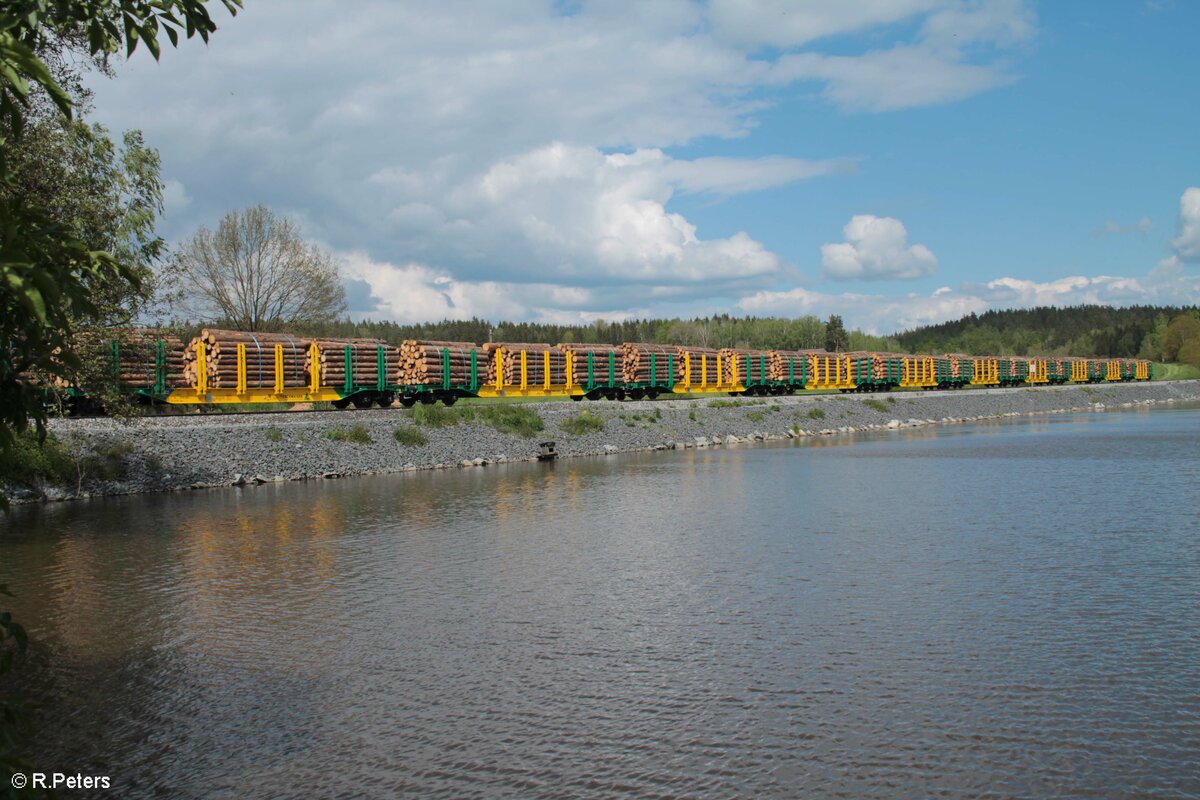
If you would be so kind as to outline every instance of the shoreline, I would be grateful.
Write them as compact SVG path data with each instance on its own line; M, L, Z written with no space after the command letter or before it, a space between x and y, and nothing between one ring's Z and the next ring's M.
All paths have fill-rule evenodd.
M717 396L650 401L522 403L518 406L540 416L544 429L529 438L502 432L479 420L439 427L417 426L411 413L398 409L309 413L281 412L222 415L198 414L139 418L123 422L109 419L56 419L48 428L78 463L101 467L92 475L81 466L75 485L4 486L2 490L14 505L110 496L456 468L535 460L540 441L556 441L559 458L716 446L927 426L961 424L999 418L1109 410L1200 400L1200 380L867 394L800 395L758 398ZM585 413L602 429L571 435L559 426ZM425 439L425 444L405 444L394 434L397 429L412 428L405 441ZM354 429L352 438L331 438Z

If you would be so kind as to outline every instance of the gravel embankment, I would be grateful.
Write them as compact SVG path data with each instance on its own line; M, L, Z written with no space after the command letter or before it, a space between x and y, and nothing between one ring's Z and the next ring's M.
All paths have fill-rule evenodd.
M998 417L1106 409L1200 399L1200 380L1157 383L853 395L685 399L633 402L555 402L524 405L541 416L546 429L532 439L503 433L481 423L419 429L428 441L422 446L404 446L393 434L398 427L415 427L409 413L396 409L364 411L222 415L195 414L146 418L124 423L105 419L64 419L51 422L51 431L81 457L117 453L119 477L107 480L93 475L69 487L7 487L6 493L17 502L344 476L399 471L476 466L535 458L539 441L554 440L561 457L608 454L626 451L716 446L743 442L934 424L954 424ZM606 421L603 430L570 436L559 425L585 411ZM369 444L329 439L330 431L362 425L370 436Z

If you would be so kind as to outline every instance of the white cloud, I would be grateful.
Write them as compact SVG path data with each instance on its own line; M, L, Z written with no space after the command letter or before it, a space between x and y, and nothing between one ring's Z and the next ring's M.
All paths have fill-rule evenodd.
M860 56L830 56L814 53L802 53L781 58L775 70L776 77L787 80L818 79L825 81L824 95L841 107L855 111L881 112L953 102L1012 82L1013 78L992 66L965 63L942 56L926 47L897 47L890 50L870 52Z
M711 0L710 9L713 31L718 38L745 46L797 47L822 38L841 35L901 21L936 8L941 4L938 0L857 0L853 3L842 0L806 0L802 4L791 0Z
M822 245L822 269L826 276L838 280L916 279L937 272L938 264L935 254L922 244L908 245L906 229L899 219L869 215L855 215L844 228L845 243Z
M567 14L543 0L500 3L291 0L285 3L252 3L234 20L222 18L208 48L191 41L158 64L143 53L95 86L100 119L114 129L140 128L161 151L172 204L163 234L176 240L234 208L263 202L302 224L307 235L353 257L347 272L368 285L384 313L408 319L480 315L547 319L727 311L743 296L795 279L755 230L707 232L671 205L683 193L725 198L852 170L856 162L846 157L673 158L662 149L713 138L736 139L753 135L759 113L793 95L798 84L818 87L835 106L878 112L948 102L1012 80L1004 55L1033 31L1027 3L942 0L807 0L803 5L782 0L582 4ZM898 254L874 249L876 240L848 241L860 272L927 273L937 260L921 245L908 246L902 236Z
M456 265L455 275L469 280L500 275L513 280L534 280L552 274L558 279L592 285L710 283L716 285L773 275L781 268L779 259L744 232L722 239L702 239L689 221L666 207L677 188L726 192L786 182L834 170L836 166L783 158L739 164L733 159L674 160L654 148L607 154L595 148L553 143L492 164L480 173L431 175L427 181L411 181L406 171L382 171L371 178L391 205L385 234L400 252L416 253L426 262Z
M1178 222L1178 236L1170 243L1178 258L1186 262L1200 261L1200 188L1191 187L1186 189L1181 198Z
M983 284L964 284L956 288L942 287L930 294L910 293L900 296L851 293L824 293L801 288L757 292L743 298L735 306L746 314L792 316L811 313L822 317L832 313L841 314L849 326L882 335L918 326L958 318L966 314L998 309L1095 304L1119 306L1149 304L1200 304L1200 276L1187 275L1177 258L1169 258L1142 277L1076 276L1045 282L1003 276Z

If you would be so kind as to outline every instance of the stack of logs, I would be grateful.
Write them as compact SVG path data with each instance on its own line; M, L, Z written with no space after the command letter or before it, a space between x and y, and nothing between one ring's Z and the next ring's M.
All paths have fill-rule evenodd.
M547 385L546 358L545 354L549 353L549 386L560 386L566 384L566 354L562 349L541 343L487 343L482 347L487 356L487 382L495 384L497 378L496 349L502 350L502 381L504 385L520 385L522 377L522 353L525 354L525 373L526 385L530 387L538 387Z
M639 343L625 343L620 346L621 380L627 383L653 383L657 385L668 385L683 380L683 367L679 354L680 348L655 344ZM651 374L651 354L655 355L654 374ZM673 357L674 376L670 375L668 369Z
M812 377L812 362L814 357L821 358L833 355L823 350L805 350L795 351L773 350L768 352L768 376L770 380L781 381L790 381L794 375L798 381L805 375Z
M721 362L721 382L727 384L735 382L743 383L750 382L763 382L769 379L769 354L763 351L743 349L725 348L719 351Z
M561 343L555 346L563 351L572 353L572 384L586 387L589 383L589 355L591 359L591 381L596 385L608 385L612 383L620 383L622 379L623 355L620 349L613 345L593 344ZM614 368L610 375L610 358Z
M346 386L346 349L350 347L350 383L356 387L377 387L381 382L385 385L390 384L394 375L398 372L398 350L379 339L353 338L313 339L318 348L318 366L320 385L336 388ZM311 375L311 348L306 351L305 372ZM384 357L384 368L381 376L379 369L379 353L382 346Z
M972 378L972 372L971 357L963 354L947 354L946 357L949 361L949 376L953 379L968 379Z
M449 384L454 387L470 387L472 358L474 352L477 379L483 377L488 356L474 343L446 341L406 340L401 343L398 352L397 382L401 385L426 386L444 386L446 382L445 368L446 354L449 353Z
M207 386L214 388L237 388L237 351L239 343L244 345L246 354L246 388L273 388L275 384L275 345L281 345L283 358L283 382L286 387L302 387L309 384L310 376L306 369L310 340L285 334L254 333L214 329L203 329L199 336L191 340L183 352L183 377L187 386L196 387L198 383L197 347L201 342L205 345L206 357Z
M152 389L156 387L158 343L163 342L165 361L165 388L168 390L184 386L184 348L181 340L156 329L140 328L127 330L83 333L76 337L74 349L86 364L99 366L99 370L90 378L115 379L120 389ZM66 388L66 382L57 377L52 383L58 388ZM114 362L114 344L116 358Z
M887 383L899 379L902 373L902 356L891 353L861 352L852 352L844 354L850 358L851 373L856 380L867 380L873 383Z
M850 376L846 373L847 363L846 353L822 353L813 355L812 362L812 379L819 382L828 383L838 382L847 380Z
M721 383L718 371L719 351L711 348L679 346L677 350L676 361L682 363L690 363L690 385L713 385ZM684 378L688 377L687 369L684 369Z

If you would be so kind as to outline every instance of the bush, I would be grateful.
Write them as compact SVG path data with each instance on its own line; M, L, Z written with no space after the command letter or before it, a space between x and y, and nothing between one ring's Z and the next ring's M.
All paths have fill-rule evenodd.
M583 410L579 415L559 422L559 427L568 434L580 436L590 433L602 431L606 425L604 419Z
M811 419L816 420L824 419L826 415L824 410L820 408L813 408L808 411L806 416Z
M367 429L361 423L347 428L338 427L329 430L324 433L325 438L335 441L347 441L358 444L363 445L371 443L372 439Z
M876 399L863 400L863 405L879 412L887 412L889 409L887 404L880 400Z
M749 420L753 422L762 422L765 417L764 413L759 411L749 411L746 415Z
M541 417L534 411L519 405L498 405L480 407L474 412L477 419L501 432L511 433L526 437L531 437L544 430L544 423Z
M393 433L395 440L405 447L420 447L427 444L427 438L420 430L414 427L404 426L400 426L395 429Z
M421 404L412 408L411 415L414 423L421 426L437 428L453 426L467 421L471 414L467 408L448 408L444 406L433 404L427 405Z
M32 479L61 484L76 480L78 476L77 466L64 444L52 434L48 434L44 442L38 443L35 432L28 430L14 437L13 448L6 454L7 458L0 462L0 478L26 484Z
M273 442L280 442L282 439L282 432L277 426L270 426L264 433L266 440Z

